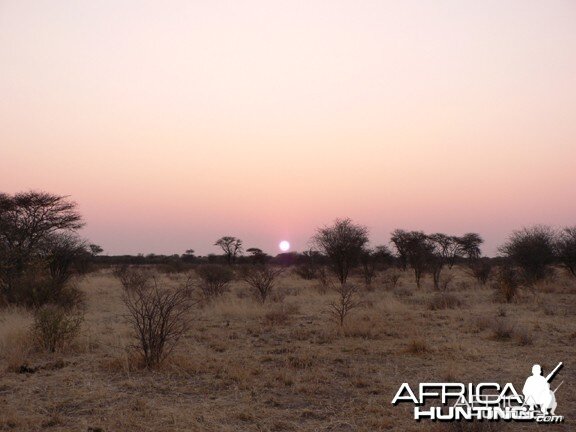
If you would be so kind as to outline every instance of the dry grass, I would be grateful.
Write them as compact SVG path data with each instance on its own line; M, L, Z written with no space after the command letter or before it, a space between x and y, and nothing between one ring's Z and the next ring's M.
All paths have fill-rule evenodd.
M93 274L81 283L89 301L82 332L70 350L53 355L35 351L27 335L33 318L21 309L0 309L0 430L99 431L332 431L428 430L496 430L491 428L457 429L453 426L413 422L408 406L393 407L390 402L402 381L413 383L441 380L448 376L453 381L510 380L520 388L535 361L547 369L564 360L563 379L574 382L574 341L576 337L576 283L562 275L552 283L542 284L543 292L524 293L517 301L504 305L493 302L492 289L479 286L464 270L453 268L450 293L433 293L429 279L417 290L411 272L402 273L394 289L384 275L373 281L373 291L359 293L362 303L342 328L334 324L326 310L336 294L317 290L317 281L305 281L288 272L279 279L274 300L263 305L254 300L242 282L232 283L229 292L192 313L193 328L163 367L155 371L140 370L126 347L130 342L130 330L124 322L120 283L107 273ZM576 400L566 384L557 391L558 411L572 421L576 418ZM533 430L533 424L498 425L511 430ZM179 275L160 276L168 283L180 283ZM551 427L551 430L569 430L572 423ZM25 363L35 373L18 373Z

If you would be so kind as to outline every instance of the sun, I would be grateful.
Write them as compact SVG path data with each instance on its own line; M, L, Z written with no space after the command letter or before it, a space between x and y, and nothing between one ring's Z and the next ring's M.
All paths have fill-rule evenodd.
M290 243L286 240L282 240L279 244L279 249L283 252L287 252L290 248Z

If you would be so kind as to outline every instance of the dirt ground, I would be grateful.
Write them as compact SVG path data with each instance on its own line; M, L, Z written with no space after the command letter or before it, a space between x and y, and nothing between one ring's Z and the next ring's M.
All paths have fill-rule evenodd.
M53 354L44 353L35 348L28 333L32 320L30 312L15 308L0 309L0 430L29 431L352 431L416 431L575 430L576 418L576 280L559 271L556 277L531 289L523 289L516 301L508 305L494 300L494 288L479 285L461 269L453 268L449 293L453 307L440 309L429 279L417 290L411 272L404 272L395 288L380 274L369 290L361 288L362 307L352 311L343 330L333 322L327 308L336 295L331 291L323 292L316 281L305 281L289 271L280 278L273 301L261 305L253 299L243 282L235 282L224 297L194 311L193 328L169 360L158 371L139 370L128 346L132 343L130 327L125 323L121 284L107 270L92 274L79 282L89 301L81 334L67 350ZM390 404L401 383L450 381L461 382L512 382L520 392L533 364L540 363L546 374L561 360L565 364L552 385L565 381L556 394L558 404L557 413L566 417L562 425L540 425L533 423L467 423L445 424L413 420L411 404ZM165 283L178 284L185 276L163 275Z

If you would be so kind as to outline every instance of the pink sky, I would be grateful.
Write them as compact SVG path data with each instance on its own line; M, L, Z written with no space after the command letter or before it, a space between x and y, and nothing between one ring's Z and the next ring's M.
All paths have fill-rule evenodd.
M235 1L49 1L3 0L0 5L0 191L11 193L35 189L73 196L88 224L82 234L111 253L181 253L190 247L203 254L218 251L213 242L223 234L241 237L245 243L276 254L278 241L288 239L296 250L305 249L316 228L343 216L370 227L373 244L387 243L391 230L399 228L458 234L474 230L486 238L485 252L492 255L512 230L534 223L576 225L576 1L442 1L281 1L259 0Z

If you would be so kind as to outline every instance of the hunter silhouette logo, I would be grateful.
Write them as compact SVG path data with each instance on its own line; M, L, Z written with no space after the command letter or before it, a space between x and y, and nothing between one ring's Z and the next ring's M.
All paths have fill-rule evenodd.
M419 421L425 419L436 421L481 420L534 421L540 423L559 423L564 421L564 417L555 414L557 406L556 393L562 382L552 391L549 385L564 365L561 361L545 378L542 374L542 367L536 363L532 368L532 375L527 378L520 395L511 382L503 385L493 382L474 384L470 383L440 382L420 383L416 394L408 383L403 383L398 390L392 401L393 406L403 402L412 402L414 406L414 419ZM436 406L432 403L436 399Z
M532 376L528 377L523 388L522 392L525 398L525 405L527 405L531 411L534 411L538 405L543 415L549 414L554 416L557 405L555 394L556 390L563 384L563 380L553 391L550 388L550 382L562 367L564 363L560 362L556 368L545 378L541 374L541 365L535 364L532 368Z

